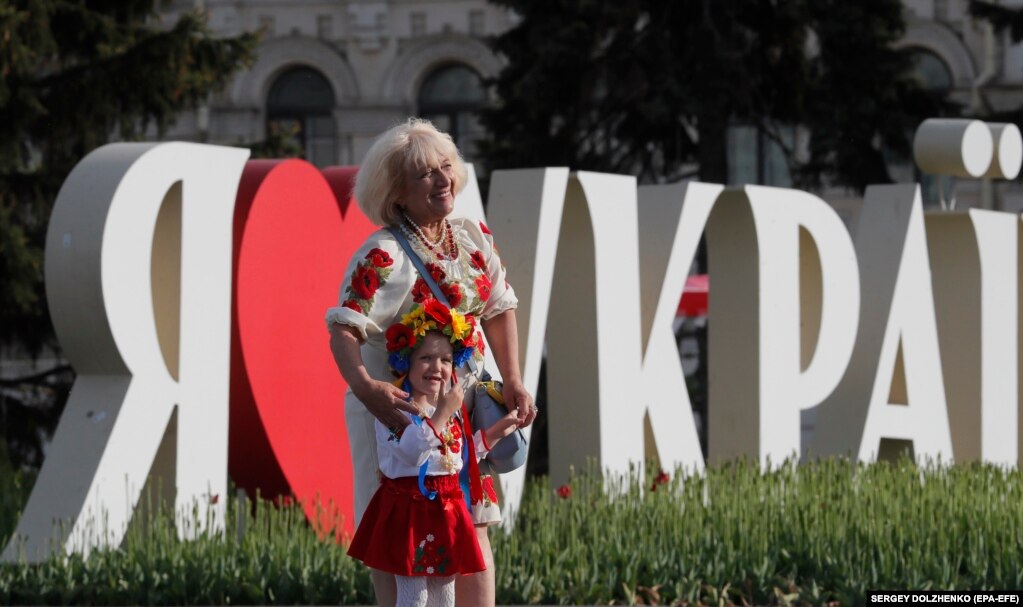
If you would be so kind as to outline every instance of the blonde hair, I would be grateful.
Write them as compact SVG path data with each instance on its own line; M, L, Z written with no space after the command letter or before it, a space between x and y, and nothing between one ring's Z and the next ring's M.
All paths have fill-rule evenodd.
M442 158L452 165L454 176L453 193L458 194L464 187L467 180L468 171L450 135L439 131L428 119L410 118L404 122L389 129L380 135L370 148L357 173L353 192L361 210L375 224L381 226L396 225L400 218L397 204L405 183L407 171L412 167L422 168L440 166Z

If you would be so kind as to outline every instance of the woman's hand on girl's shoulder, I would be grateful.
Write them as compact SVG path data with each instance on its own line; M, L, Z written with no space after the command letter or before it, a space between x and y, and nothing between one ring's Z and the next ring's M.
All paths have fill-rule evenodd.
M369 380L368 383L358 386L352 386L353 393L366 407L369 412L381 422L384 426L393 430L399 429L411 423L410 419L404 412L418 414L418 409L406 400L409 395L404 391L390 383L376 380Z

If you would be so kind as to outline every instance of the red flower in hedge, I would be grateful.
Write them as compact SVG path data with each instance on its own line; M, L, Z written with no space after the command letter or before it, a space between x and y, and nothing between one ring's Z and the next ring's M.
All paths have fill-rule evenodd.
M415 345L416 339L414 334L411 328L400 323L395 323L389 327L386 332L387 348L388 352L394 352L406 348L410 348Z
M451 323L451 313L449 308L435 299L428 299L424 304L424 311L426 315L436 321L441 325L447 325Z
M359 297L364 300L369 300L375 295L380 283L379 275L375 269L368 265L359 265L353 274L352 283L352 288Z
M670 476L664 470L660 470L658 474L654 479L650 491L656 491L658 485L664 485L670 482Z
M491 235L492 235L492 233L486 225L481 221L479 224L481 231L486 234Z
M456 308L462 302L463 294L460 287L456 284L441 284L441 290L447 299L451 308Z
M432 293L430 288L425 281L420 276L413 285L412 291L413 301L417 303L421 303L432 297Z
M347 299L342 303L342 307L345 307L353 310L359 313L363 313L363 309L361 307L358 302L353 299Z
M371 262L373 266L379 268L392 266L393 260L387 252L379 248L375 248L370 250L366 257Z
M485 275L481 275L476 279L475 284L480 300L486 302L490 297L492 284L489 278Z
M571 497L572 493L572 488L566 484L559 487L556 491L558 496L563 499L567 499Z
M470 255L470 261L473 266L480 270L484 270L486 266L485 260L481 251L477 250Z

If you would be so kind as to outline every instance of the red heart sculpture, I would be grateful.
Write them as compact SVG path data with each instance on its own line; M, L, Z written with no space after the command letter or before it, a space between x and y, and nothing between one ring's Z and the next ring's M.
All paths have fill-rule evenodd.
M352 534L352 469L344 418L344 393L347 387L332 359L324 319L326 308L337 304L337 295L349 258L375 228L349 198L355 167L328 168L325 175L304 160L249 161L241 178L235 212L234 285L229 471L236 485L268 497L292 495L302 503L306 515L321 533ZM342 516L343 525L334 524Z

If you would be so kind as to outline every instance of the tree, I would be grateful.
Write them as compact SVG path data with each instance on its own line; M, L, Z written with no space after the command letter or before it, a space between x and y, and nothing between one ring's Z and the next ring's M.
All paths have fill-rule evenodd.
M636 175L640 183L669 182L692 176L712 183L728 183L728 132L732 125L748 126L783 151L793 183L800 187L840 186L862 191L868 184L890 182L884 154L909 157L911 134L922 119L951 112L953 107L912 78L913 56L892 46L904 32L901 0L672 0L619 0L491 0L520 16L517 25L493 40L493 47L508 63L492 83L498 102L480 115L489 137L479 146L487 170L548 165ZM706 327L695 330L700 355L692 402L706 420ZM798 126L808 134L806 145L795 145L785 133ZM697 266L707 268L702 246Z
M676 0L625 0L613 4L590 0L493 0L522 17L517 25L494 40L494 49L509 61L493 84L499 102L480 116L491 137L481 148L488 169L534 165L566 165L573 168L635 174L643 182L664 182L698 174L703 181L727 182L727 134L730 124L750 125L782 146L796 185L810 187L829 184L862 190L867 184L889 182L882 150L908 154L911 132L922 119L953 110L947 103L923 89L911 75L911 55L891 47L904 30L899 0L868 0L852 3L839 0ZM782 127L803 126L809 134L809 149L801 150L785 140Z
M1023 39L1023 8L1011 8L992 3L979 0L969 0L969 12L973 17L988 20L995 28L998 33L1007 29L1013 42L1018 42Z
M74 165L87 153L112 139L137 140L154 131L160 135L180 112L195 108L225 84L236 70L252 61L257 37L254 33L226 39L213 38L201 13L188 13L173 24L161 24L154 0L10 0L0 3L0 255L0 340L3 346L19 348L34 356L47 347L57 350L48 315L42 280L42 258L47 220L58 189ZM55 428L72 375L66 366L29 377L0 381L0 431L14 461L22 465L41 463L43 439Z

